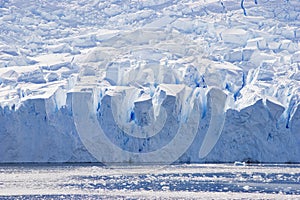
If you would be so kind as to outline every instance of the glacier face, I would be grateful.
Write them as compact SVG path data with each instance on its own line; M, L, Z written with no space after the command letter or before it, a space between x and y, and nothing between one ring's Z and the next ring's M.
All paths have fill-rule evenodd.
M272 1L244 2L245 15L239 1L196 0L176 1L161 0L155 1L104 1L98 0L45 2L9 0L0 2L0 122L0 162L101 162L105 164L116 163L167 163L224 162L244 161L259 162L300 162L300 108L299 104L300 58L300 2L277 0Z

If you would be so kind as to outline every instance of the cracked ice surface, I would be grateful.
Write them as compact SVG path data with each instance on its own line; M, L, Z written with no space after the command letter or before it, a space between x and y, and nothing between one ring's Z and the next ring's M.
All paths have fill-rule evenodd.
M230 162L234 161L283 162L300 162L300 110L299 106L300 56L300 2L278 0L270 1L244 1L245 15L239 1L194 0L178 1L160 0L154 1L103 1L99 0L38 2L32 1L7 0L0 2L0 136L0 162L87 162L91 161L110 162L168 162ZM106 148L102 141L106 141L110 146ZM152 154L150 161L144 157Z

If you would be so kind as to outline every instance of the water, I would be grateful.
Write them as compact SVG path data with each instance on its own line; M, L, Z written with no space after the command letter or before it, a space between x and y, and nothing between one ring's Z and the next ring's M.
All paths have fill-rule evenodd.
M0 199L108 199L155 199L159 198L192 199L230 199L235 198L294 199L300 199L300 165L247 165L219 164L202 164L180 165L158 166L148 166L108 167L92 164L88 165L4 165L0 166Z

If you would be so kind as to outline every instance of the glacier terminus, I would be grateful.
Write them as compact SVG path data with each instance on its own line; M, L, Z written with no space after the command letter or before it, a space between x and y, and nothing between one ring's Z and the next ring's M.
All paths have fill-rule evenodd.
M153 164L243 162L284 163L300 163L300 2L296 0L260 0L256 1L224 0L124 0L42 1L0 0L0 163L20 163L100 162L106 165L115 164Z

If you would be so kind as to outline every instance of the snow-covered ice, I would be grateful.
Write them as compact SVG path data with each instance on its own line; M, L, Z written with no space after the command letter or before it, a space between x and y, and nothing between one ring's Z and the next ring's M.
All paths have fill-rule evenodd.
M67 162L138 163L160 163L247 162L300 162L300 45L300 2L294 0L248 1L242 2L238 0L187 0L183 1L155 0L146 1L130 0L121 1L111 0L107 1L97 0L69 1L0 0L0 162Z

